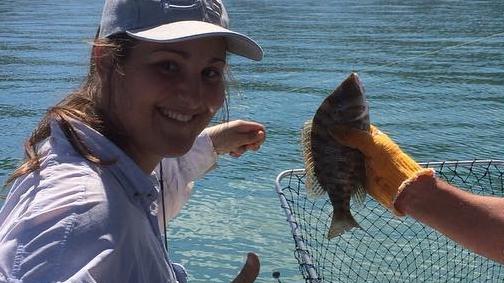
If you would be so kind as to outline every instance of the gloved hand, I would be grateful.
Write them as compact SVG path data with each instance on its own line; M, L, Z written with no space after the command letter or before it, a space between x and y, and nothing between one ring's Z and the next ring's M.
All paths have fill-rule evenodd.
M427 169L423 168L409 156L402 151L398 145L376 127L371 125L370 132L360 130L344 126L336 126L328 131L334 139L341 144L358 150L364 155L366 164L366 190L373 198L384 206L393 211L397 216L404 216L403 212L397 210L394 205L396 199L406 186L417 178L422 175L429 175L433 176L434 172L432 169Z

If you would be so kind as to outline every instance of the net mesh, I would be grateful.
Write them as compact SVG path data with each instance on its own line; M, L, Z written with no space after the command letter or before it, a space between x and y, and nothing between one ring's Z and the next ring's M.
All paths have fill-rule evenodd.
M295 244L294 255L298 261L300 271L306 282L403 282L407 281L440 282L504 282L504 267L499 264L471 252L431 228L408 217L397 218L368 196L363 205L351 202L351 213L363 229L354 229L329 241L326 237L331 218L332 207L327 197L313 199L307 197L304 185L305 173L303 169L286 170L277 177L276 188L282 207L285 211ZM504 192L503 174L504 170L504 161L496 160L430 162L421 164L436 169L438 176L456 186L477 194L503 196Z

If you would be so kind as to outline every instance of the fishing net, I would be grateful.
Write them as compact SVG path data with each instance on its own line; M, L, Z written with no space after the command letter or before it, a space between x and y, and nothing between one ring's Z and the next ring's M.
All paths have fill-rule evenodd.
M306 282L461 282L504 282L504 266L473 253L434 230L408 217L399 218L394 216L368 196L363 205L351 203L352 215L363 229L354 229L329 241L326 237L331 218L332 207L327 197L313 199L307 197L304 186L305 173L303 169L286 170L277 176L276 190L290 226L295 245L294 255L298 261L300 271ZM422 165L436 169L438 176L456 186L477 194L504 196L504 160L482 160L480 161L454 161L423 163Z

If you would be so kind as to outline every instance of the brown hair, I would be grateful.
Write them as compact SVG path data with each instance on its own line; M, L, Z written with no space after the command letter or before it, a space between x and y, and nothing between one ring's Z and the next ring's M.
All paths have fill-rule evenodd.
M22 164L11 174L6 182L5 186L11 184L14 179L25 174L29 173L38 169L40 165L39 161L40 157L37 152L37 144L50 136L50 122L56 120L73 147L87 160L93 163L101 165L113 163L113 160L105 160L91 152L88 148L81 140L70 123L71 119L79 120L83 122L114 141L113 132L109 130L109 124L103 112L100 108L100 102L103 98L101 89L102 83L97 71L97 58L93 52L90 61L88 74L79 88L72 92L61 101L47 111L24 145L25 153L25 157ZM111 56L113 63L113 67L119 67L127 57L131 49L137 42L123 33L112 38L101 39L95 38L92 44L95 47L104 47L106 53L101 56ZM110 68L108 76L110 75L114 68Z
M88 148L76 133L70 122L73 119L81 121L101 133L118 146L121 139L121 134L111 128L112 123L108 119L101 108L104 99L111 99L104 96L103 85L97 70L98 59L93 51L91 55L88 74L79 88L72 92L61 101L47 111L24 145L25 155L23 162L9 177L6 182L4 188L11 184L16 178L36 170L40 167L40 157L37 152L37 144L50 136L50 121L57 121L62 129L65 135L76 151L82 155L86 160L98 165L114 164L115 160L105 160L92 152ZM138 42L125 34L119 34L109 38L101 39L96 37L92 43L93 47L104 47L105 53L100 56L110 56L112 64L107 73L102 75L107 79L111 76L113 71L121 69L121 65L127 58L131 50ZM227 121L229 116L228 107L229 97L226 96L219 121ZM225 72L226 91L232 80L229 69Z

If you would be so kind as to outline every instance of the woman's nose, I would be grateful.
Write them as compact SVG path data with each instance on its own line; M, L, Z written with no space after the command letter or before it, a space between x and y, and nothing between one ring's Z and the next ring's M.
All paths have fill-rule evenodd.
M179 100L184 103L186 107L193 108L197 108L201 104L202 100L202 86L199 77L191 76L184 76L179 83L177 89L177 95Z

